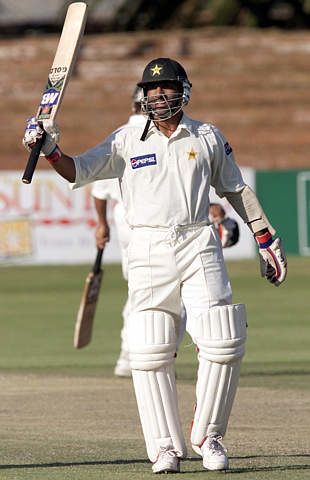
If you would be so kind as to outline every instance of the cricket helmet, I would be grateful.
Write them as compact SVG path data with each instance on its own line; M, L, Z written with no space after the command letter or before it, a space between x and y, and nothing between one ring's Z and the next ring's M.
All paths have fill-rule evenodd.
M132 94L132 102L135 103L140 103L142 98L143 98L144 94L143 93L143 89L137 85L134 90Z
M136 85L134 90L132 94L132 112L135 114L140 114L141 112L141 101L144 96L143 89L140 87Z
M190 98L191 84L188 79L186 72L182 65L176 61L169 58L157 58L148 63L144 70L141 81L137 85L138 87L142 87L144 92L144 98L141 100L142 112L146 114L151 118L155 118L163 120L167 119L171 117L181 110L184 105L188 104ZM155 106L154 97L147 97L147 90L151 87L161 83L162 82L172 82L176 84L181 91L177 93L168 95L160 95L161 99L166 102L166 108L161 108L161 113Z

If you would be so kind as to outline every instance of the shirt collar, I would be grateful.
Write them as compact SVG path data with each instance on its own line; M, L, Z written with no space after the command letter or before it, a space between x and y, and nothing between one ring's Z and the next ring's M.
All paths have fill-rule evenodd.
M182 130L185 130L189 132L192 132L192 123L191 119L188 116L187 117L183 111L183 114L180 121L178 126L175 132L176 133ZM148 135L146 136L149 136L149 134L158 132L158 130L153 121L152 121L149 128Z
M193 124L192 125L192 121L183 111L183 115L178 126L178 129L184 129L188 131L188 132L192 132Z

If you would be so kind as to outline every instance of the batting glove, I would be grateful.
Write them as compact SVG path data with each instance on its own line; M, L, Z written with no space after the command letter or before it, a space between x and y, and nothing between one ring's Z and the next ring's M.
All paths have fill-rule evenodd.
M46 134L44 143L41 149L40 156L49 156L56 149L57 145L56 145L59 140L60 133L58 128L54 122L50 120L43 120L39 124L35 117L32 117L27 120L26 128L22 142L25 148L30 152L35 144L42 136L45 130Z
M259 246L260 269L262 277L264 277L270 282L276 286L280 286L280 284L284 282L287 274L287 261L285 253L282 244L281 239L277 237L274 241L271 235L268 231L267 233L260 235L256 236L255 238Z

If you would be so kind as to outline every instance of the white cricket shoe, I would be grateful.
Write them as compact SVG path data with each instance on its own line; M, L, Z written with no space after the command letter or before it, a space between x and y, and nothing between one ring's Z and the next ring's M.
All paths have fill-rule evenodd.
M131 377L132 375L129 359L129 354L126 350L121 350L121 352L116 364L114 371L115 376L126 377Z
M157 458L152 467L152 471L157 474L166 473L180 473L180 459L177 455L176 451L170 448L161 447Z
M205 441L201 447L201 452L203 459L203 467L209 470L223 470L228 468L229 463L226 449L221 441L222 437L220 436L209 436Z

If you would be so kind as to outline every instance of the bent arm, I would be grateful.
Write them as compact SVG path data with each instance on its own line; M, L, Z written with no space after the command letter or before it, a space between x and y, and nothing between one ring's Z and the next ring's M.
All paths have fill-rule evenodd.
M259 248L260 267L261 275L266 278L269 282L276 286L280 286L285 280L287 273L287 262L285 252L280 238L273 239L272 237L275 233L274 229L270 224L254 192L246 185L241 191L233 193L225 193L226 197L236 211L244 221L248 225L254 236Z
M234 155L231 147L221 132L217 128L212 128L216 139L216 147L212 160L212 173L211 184L215 189L217 194L221 197L225 196L234 209L250 229L255 236L268 230L272 235L275 234L275 230L270 224L255 194L248 185L244 183L240 170L235 161Z
M259 202L255 194L247 184L243 189L238 192L225 192L224 196L225 196L234 209L242 219L248 226L254 235L259 235L267 230L273 235L275 234L275 230L270 223Z

